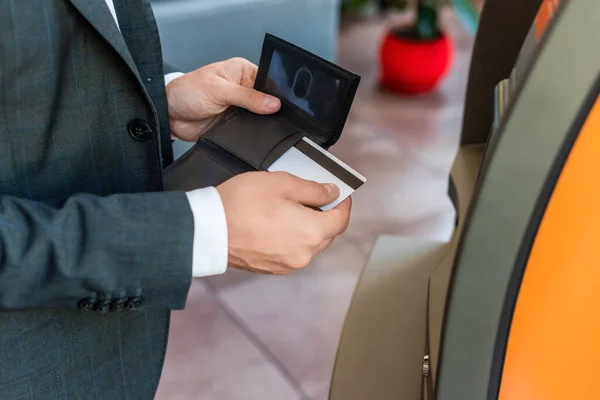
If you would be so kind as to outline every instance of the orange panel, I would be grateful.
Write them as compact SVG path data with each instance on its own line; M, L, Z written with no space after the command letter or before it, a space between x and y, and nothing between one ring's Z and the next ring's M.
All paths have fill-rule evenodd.
M579 135L563 169L547 208L531 251L519 294L510 331L499 400L559 400L600 399L600 124L600 101L597 100Z
M561 1L562 0L544 0L540 8L535 20L536 34L538 40L540 40L548 25L555 13Z

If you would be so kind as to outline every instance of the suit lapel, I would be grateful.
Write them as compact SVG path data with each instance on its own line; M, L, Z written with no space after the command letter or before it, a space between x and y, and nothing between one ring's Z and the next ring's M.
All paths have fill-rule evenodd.
M129 51L123 37L116 24L113 17L108 8L104 0L69 0L73 5L81 14L97 31L115 50L121 57L133 72L140 83L141 83L139 72Z

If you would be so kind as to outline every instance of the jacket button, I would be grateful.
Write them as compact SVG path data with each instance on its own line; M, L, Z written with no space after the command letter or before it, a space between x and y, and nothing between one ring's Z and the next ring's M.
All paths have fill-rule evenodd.
M96 307L96 311L101 313L105 313L110 311L111 309L111 303L113 303L109 300L105 300L100 302L99 302Z
M128 129L130 136L134 139L140 141L144 141L150 139L152 131L152 129L148 123L142 120L134 120L129 124Z
M126 306L127 302L127 299L125 298L120 298L122 299L117 299L112 302L111 310L114 312L119 312L124 310Z
M79 302L78 307L83 310L89 311L93 311L95 308L97 303L94 299L90 298L86 298L84 299L83 299Z
M133 297L128 300L126 306L128 310L134 311L138 309L143 305L144 301L142 297Z

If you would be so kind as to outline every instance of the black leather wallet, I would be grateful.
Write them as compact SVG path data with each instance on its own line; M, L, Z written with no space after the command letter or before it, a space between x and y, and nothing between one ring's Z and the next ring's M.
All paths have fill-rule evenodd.
M204 134L193 147L164 171L164 189L172 191L180 190L187 191L199 188L218 185L238 174L250 171L266 170L282 155L306 136L326 150L339 139L360 81L360 77L338 66L268 33L264 42L254 89L279 97L282 103L281 111L271 115L258 115L240 108L231 108L226 116Z

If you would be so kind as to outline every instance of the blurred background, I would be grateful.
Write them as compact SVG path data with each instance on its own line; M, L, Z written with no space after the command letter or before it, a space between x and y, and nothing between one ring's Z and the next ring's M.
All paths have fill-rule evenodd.
M477 14L483 1L425 1L421 2L341 0L152 0L161 35L165 60L185 71L235 56L258 62L265 32L270 32L334 62L362 76L362 81L340 141L330 151L369 179L354 195L350 228L306 269L285 277L265 276L230 270L225 275L194 281L185 310L173 313L165 368L156 399L163 400L213 399L218 400L264 400L327 399L336 352L346 313L362 267L377 235L385 233L447 240L452 232L455 214L448 196L448 174L458 146L468 70ZM176 153L181 154L187 147L178 145Z

